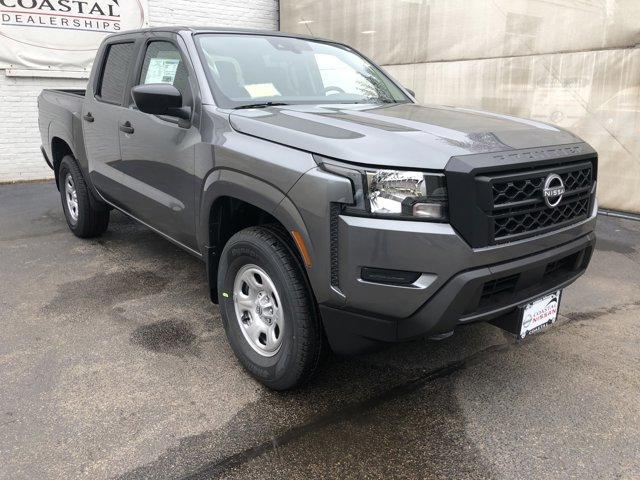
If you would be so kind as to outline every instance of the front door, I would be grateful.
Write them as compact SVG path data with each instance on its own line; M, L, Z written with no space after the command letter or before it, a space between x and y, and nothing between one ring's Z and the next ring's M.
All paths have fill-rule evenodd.
M190 122L171 117L147 114L138 110L131 99L130 105L122 111L119 118L120 144L122 159L122 182L126 190L126 202L128 211L135 217L185 246L196 250L194 190L195 181L194 176L195 146L200 139L199 130ZM133 84L167 83L173 85L182 93L183 105L194 109L193 87L190 83L189 69L174 38L149 41L144 49L139 74Z

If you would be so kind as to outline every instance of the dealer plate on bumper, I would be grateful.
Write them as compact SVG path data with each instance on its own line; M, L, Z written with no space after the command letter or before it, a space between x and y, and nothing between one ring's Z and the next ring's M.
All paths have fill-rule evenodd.
M523 339L528 335L542 330L545 326L553 324L556 321L559 308L561 293L561 289L557 291L540 298L520 307L521 312L520 319L520 326L518 338Z

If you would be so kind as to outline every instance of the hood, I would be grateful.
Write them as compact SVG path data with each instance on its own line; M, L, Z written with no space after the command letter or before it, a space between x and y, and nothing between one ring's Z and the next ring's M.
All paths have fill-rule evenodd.
M461 108L426 106L411 104L394 104L390 105L298 105L236 110L230 112L230 124L237 131L278 143L347 162L389 167L443 169L450 158L455 156L576 143L582 141L567 131L541 122L504 115Z

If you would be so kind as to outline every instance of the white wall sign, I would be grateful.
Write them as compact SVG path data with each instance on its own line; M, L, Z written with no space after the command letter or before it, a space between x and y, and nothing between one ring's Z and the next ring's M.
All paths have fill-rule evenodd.
M148 26L148 0L0 0L0 68L15 68L58 71L80 71L89 67L100 43L105 35Z

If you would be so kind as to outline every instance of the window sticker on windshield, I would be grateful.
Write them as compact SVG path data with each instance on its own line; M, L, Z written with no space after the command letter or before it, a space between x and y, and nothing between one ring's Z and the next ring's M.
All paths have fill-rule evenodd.
M262 83L260 84L249 84L244 86L244 87L253 99L254 98L266 97L281 96L280 92L276 89L273 83Z
M180 61L179 59L155 58L151 58L144 83L146 84L155 83L173 84L176 76L176 72Z

